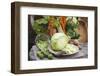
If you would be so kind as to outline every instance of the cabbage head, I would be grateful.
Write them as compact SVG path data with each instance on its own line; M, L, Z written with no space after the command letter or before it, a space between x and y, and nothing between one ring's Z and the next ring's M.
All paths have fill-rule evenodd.
M64 50L64 48L67 44L69 40L69 37L67 36L63 33L56 33L52 36L51 41L51 48L55 51L61 51L63 48Z

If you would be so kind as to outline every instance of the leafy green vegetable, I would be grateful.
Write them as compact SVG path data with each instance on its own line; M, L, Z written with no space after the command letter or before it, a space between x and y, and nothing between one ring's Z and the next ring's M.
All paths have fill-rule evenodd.
M41 24L47 24L48 22L49 21L44 18L42 18L37 20L36 19L36 23Z
M47 58L51 60L52 58L53 60L53 55L47 50L41 50L37 52L37 56L41 59Z
M47 49L45 50L41 50L44 55L47 56L49 55L49 51Z
M40 51L37 52L37 56L41 59L45 58L45 57L49 59L52 59L53 57L53 56L48 50L48 42L47 41L39 40L36 42L36 44L40 50Z
M46 41L40 40L36 42L36 45L40 48L38 49L45 50L46 50L48 46L48 42Z
M51 54L49 54L48 57L48 59L51 59L49 60L53 59L53 55Z
M48 22L48 18L44 17L39 19L38 19L34 21L32 27L33 25L33 28L36 33L36 34L47 33Z
M46 50L41 50L37 51L37 56L41 59L48 58L49 59L53 59L53 55L47 50L45 49Z
M45 57L43 53L41 51L37 51L37 56L41 59L43 59Z
M71 16L68 20L66 30L67 30L67 34L73 39L78 39L80 36L77 31L79 25L78 21L76 17L72 17L71 19Z
M76 31L69 29L68 31L68 35L72 38L70 39L78 39L80 37L80 33L79 35Z

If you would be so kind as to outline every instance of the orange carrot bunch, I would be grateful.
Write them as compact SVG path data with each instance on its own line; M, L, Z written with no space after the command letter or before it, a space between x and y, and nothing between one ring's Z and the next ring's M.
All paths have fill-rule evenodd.
M54 27L54 19L56 19L52 16L51 15L48 23L48 32L51 37L54 33L56 33L56 29Z
M51 36L58 31L56 26L55 28L54 26L56 25L54 23L56 22L54 22L56 18L54 16L50 16L48 23L48 34ZM66 17L64 16L60 16L59 21L62 31L66 34L66 29L65 31L67 20L66 22Z
M65 16L61 16L60 18L60 22L63 32L66 33L65 26L66 28L66 22L67 24L66 17Z

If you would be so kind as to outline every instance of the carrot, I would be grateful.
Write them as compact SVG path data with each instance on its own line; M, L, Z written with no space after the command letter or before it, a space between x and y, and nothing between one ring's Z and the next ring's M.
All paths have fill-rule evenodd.
M48 32L51 37L54 33L56 33L56 29L54 27L54 17L52 16L51 15L48 23Z
M61 16L60 18L60 22L63 32L66 33L65 26L66 28L66 22L67 24L66 17L65 16Z

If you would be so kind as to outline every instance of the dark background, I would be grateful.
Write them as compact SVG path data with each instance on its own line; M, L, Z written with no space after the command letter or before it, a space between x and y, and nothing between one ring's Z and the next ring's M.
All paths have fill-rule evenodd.
M31 48L32 48L32 45L34 45L35 44L35 41L34 41L36 36L36 34L32 28L32 26L30 21L30 15L28 15L28 54ZM30 60L29 56L28 56L28 60ZM29 54L28 55L29 55Z

